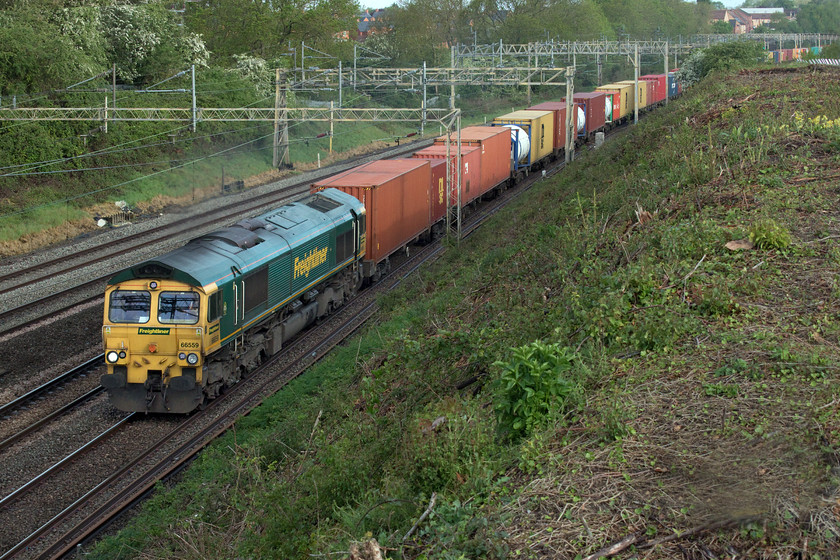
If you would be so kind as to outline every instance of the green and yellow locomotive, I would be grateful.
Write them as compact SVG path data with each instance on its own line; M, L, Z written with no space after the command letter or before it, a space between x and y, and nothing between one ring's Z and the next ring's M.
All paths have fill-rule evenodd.
M100 381L119 410L186 413L202 406L282 347L284 343L308 325L340 306L358 289L362 281L360 260L365 253L365 207L356 198L334 189L329 189L221 230L208 233L167 254L129 268L113 276L106 291L103 334L107 372Z

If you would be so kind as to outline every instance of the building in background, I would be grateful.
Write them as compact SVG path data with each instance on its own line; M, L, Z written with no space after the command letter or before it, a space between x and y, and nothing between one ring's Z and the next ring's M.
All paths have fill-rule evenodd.
M793 14L786 14L783 8L743 8L720 10L713 10L711 18L711 22L722 21L728 23L735 34L749 33L761 26L770 23L775 15L779 14L783 15L789 19L794 19Z

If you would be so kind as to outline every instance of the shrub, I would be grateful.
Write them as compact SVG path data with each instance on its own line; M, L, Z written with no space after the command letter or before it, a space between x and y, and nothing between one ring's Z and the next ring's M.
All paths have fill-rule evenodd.
M495 407L499 431L506 436L517 438L530 434L552 411L564 408L575 392L575 384L563 376L571 370L577 355L570 349L556 344L547 344L536 341L528 345L513 349L513 355L509 361L497 361L493 365L501 369L501 375L496 382L495 399Z
M771 218L755 221L750 229L749 236L750 240L760 249L785 249L790 245L791 241L790 232Z
M751 66L763 58L763 49L760 43L749 41L738 41L718 44L705 49L694 51L683 63L677 74L679 80L685 85L689 86L701 80L714 71L720 71L724 72L741 67Z

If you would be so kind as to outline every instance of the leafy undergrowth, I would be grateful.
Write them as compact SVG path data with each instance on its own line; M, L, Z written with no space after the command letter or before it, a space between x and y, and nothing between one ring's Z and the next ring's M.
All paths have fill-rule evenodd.
M840 453L838 274L840 270L840 82L836 73L801 71L749 71L704 82L627 133L531 191L528 197L460 246L450 245L443 260L382 301L382 321L246 418L202 455L179 485L160 491L125 531L98 544L92 558L308 557L367 557L374 538L388 558L582 558L617 542L618 557L671 558L831 558L840 550Z

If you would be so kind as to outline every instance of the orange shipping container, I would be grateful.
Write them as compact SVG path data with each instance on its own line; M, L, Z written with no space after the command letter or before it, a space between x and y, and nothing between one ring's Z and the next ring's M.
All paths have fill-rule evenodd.
M511 138L509 131L499 127L481 126L471 126L461 129L461 139L462 145L476 146L480 148L481 158L480 171L481 175L477 196L482 195L510 178L511 172L510 158ZM435 145L445 146L446 136L436 138ZM453 133L450 137L451 144L457 142L457 135Z
M657 103L665 100L667 92L667 74L650 74L648 75L644 75L639 77L640 80L653 81L655 84L653 96L648 98L650 103Z
M413 159L394 159L373 161L315 183L311 186L311 191L315 192L332 187L352 195L365 204L366 218L366 253L364 261L364 274L369 277L374 275L377 264L383 261L391 254L427 231L430 226L430 197L431 173L429 161Z
M461 205L463 206L480 196L481 160L480 147L461 145L461 167L462 171L461 188ZM418 159L445 160L447 156L446 145L434 145L414 153L412 157ZM450 156L452 160L452 181L457 183L457 169L456 165L457 146L450 146ZM449 200L450 205L457 205L457 199Z
M429 160L431 167L431 190L430 195L431 199L430 210L430 222L433 224L444 218L446 210L446 160Z

